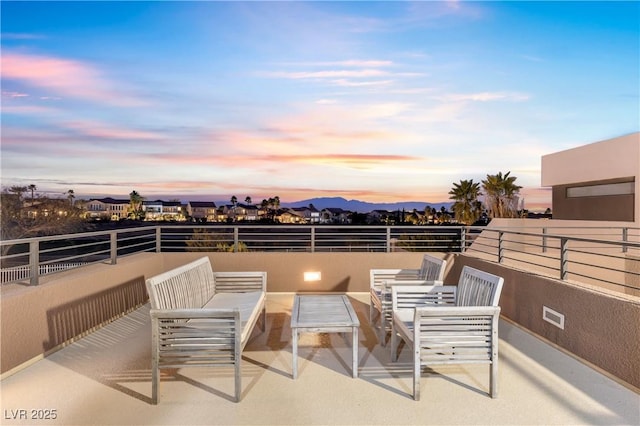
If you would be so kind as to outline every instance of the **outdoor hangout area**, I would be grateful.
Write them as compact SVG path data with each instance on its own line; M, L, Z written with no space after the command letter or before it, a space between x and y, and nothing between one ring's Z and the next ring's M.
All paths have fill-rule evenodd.
M517 273L470 255L435 253L206 253L141 253L120 258L116 265L96 264L45 277L42 284L14 289L3 301L3 308L19 309L19 303L31 303L28 293L40 291L40 299L66 298L61 279L73 288L72 303L53 302L58 308L44 308L46 324L39 326L37 317L21 320L33 331L23 339L25 348L37 340L56 347L4 374L1 384L3 424L32 424L46 419L47 424L528 424L638 424L640 396L632 386L520 325L516 320L530 309L523 304L518 311L512 303L520 298L513 285L531 286ZM101 322L100 312L125 309L125 314ZM11 354L5 347L7 309L3 309L3 354ZM112 286L115 281L122 284L97 292L95 285ZM38 327L43 327L45 338L38 337Z

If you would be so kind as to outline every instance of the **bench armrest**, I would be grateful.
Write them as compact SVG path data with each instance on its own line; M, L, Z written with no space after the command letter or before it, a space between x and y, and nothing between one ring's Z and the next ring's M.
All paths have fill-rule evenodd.
M256 291L261 291L266 292L267 272L249 271L244 272L213 272L215 283L215 293L232 293Z
M206 319L240 319L240 313L238 308L228 309L211 309L195 308L193 309L151 309L150 314L152 319L175 320L179 321L181 320Z

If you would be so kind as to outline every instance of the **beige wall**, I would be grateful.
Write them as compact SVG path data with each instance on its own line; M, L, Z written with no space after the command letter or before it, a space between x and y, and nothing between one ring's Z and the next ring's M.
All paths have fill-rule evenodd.
M145 253L119 259L118 265L95 265L51 276L50 280L36 287L6 286L2 288L1 367L3 374L25 363L115 317L145 302L144 279L199 257L196 253ZM537 275L511 269L465 255L456 256L440 254L450 262L444 279L446 283L456 283L463 265L467 264L504 276L505 284L500 302L504 316L640 389L640 326L640 302L638 298L611 295L604 291L596 292ZM421 253L208 253L215 270L265 270L268 274L268 292L328 291L347 292L368 292L369 270L373 268L416 268L420 263ZM562 331L541 320L543 304L566 315L566 329ZM302 273L311 270L322 271L322 281L315 283L303 283Z
M632 202L632 221L640 226L640 132L606 140L551 154L542 157L542 187L559 187L573 184L594 183L618 179L635 179L635 196ZM562 219L584 219L580 214L580 201L566 199L555 195L552 209L555 217ZM627 207L628 201L622 200L622 204L612 204L606 201L607 197L597 197L604 198L593 202L597 206L613 208ZM556 202L560 202L560 215L556 215ZM606 215L602 220L611 220ZM592 216L585 219L593 219Z

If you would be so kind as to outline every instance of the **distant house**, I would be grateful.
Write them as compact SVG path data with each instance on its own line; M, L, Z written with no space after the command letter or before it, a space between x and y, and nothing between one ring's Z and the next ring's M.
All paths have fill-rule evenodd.
M350 212L341 208L324 208L320 213L320 223L327 224L346 224L350 223Z
M178 220L184 220L185 216L182 205L180 201L168 201L157 200L153 201L143 201L143 210L145 213L145 220L152 221L167 220L171 221Z
M253 205L237 203L238 204L229 204L222 206L221 211L219 214L220 216L217 220L236 221L234 222L245 221L257 221L259 217L259 210L257 206Z
M193 219L200 221L213 222L217 221L216 206L214 202L202 201L190 201L187 205L187 215Z
M295 224L306 223L304 215L294 209L290 208L286 208L284 209L280 209L276 214L275 219L281 223L288 224Z
M96 199L90 199L86 205L87 213L88 218L92 219L107 220L118 220L127 218L130 205L130 201L127 199L115 199L108 197L104 198Z
M395 222L396 214L397 213L384 210L377 209L372 211L367 214L367 224L389 224Z
M304 222L311 224L316 224L320 223L320 212L312 205L306 207L295 207L291 209L304 218Z

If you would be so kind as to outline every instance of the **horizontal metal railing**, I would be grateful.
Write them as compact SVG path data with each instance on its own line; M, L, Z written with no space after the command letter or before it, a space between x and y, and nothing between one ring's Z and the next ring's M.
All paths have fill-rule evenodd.
M409 226L241 225L170 225L133 228L5 241L0 241L2 268L0 274L0 283L27 281L33 285L38 284L40 276L97 262L115 264L120 257L141 252L283 251L290 252L380 252L407 251L462 252L491 261L548 275L555 278L603 286L622 292L637 292L640 287L640 228L602 228L545 226L504 228L453 226Z

